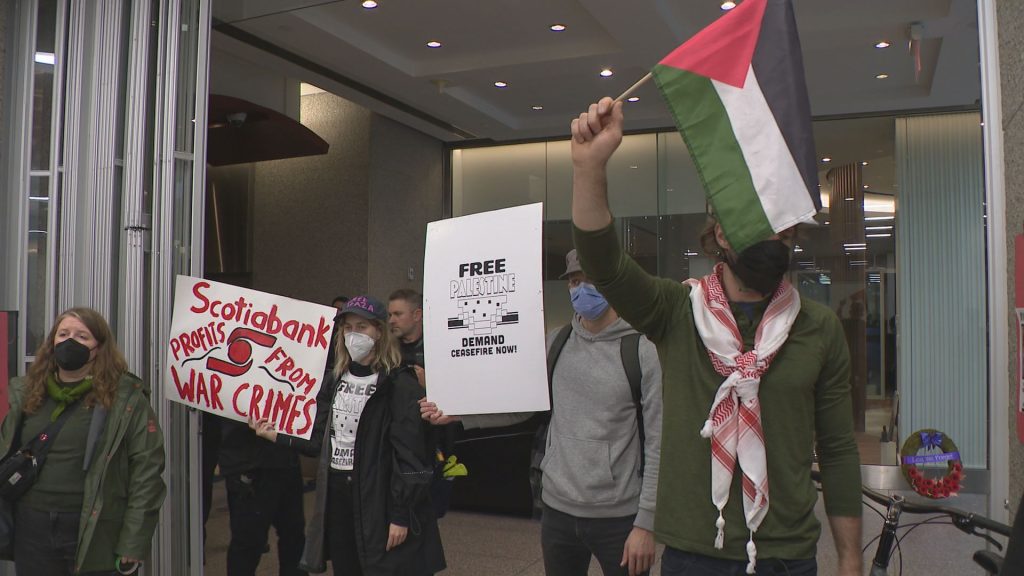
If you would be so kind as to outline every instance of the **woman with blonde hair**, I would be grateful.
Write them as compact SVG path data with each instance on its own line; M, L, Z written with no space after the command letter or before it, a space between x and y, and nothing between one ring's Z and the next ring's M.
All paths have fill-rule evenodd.
M10 410L0 427L0 454L11 455L63 416L63 427L49 439L49 452L33 484L14 503L14 560L17 573L38 576L81 574L114 574L116 570L128 570L147 557L166 489L161 475L165 460L163 436L149 401L149 388L129 370L105 319L92 308L71 308L60 315L37 351L26 377L13 379L9 390Z
M249 422L258 435L268 440L293 447L311 456L320 455L314 511L306 533L306 547L300 568L313 572L325 572L328 558L336 576L418 576L432 574L446 568L436 518L428 494L433 469L431 455L417 405L424 392L411 369L402 366L397 340L387 327L387 306L373 297L361 296L350 299L339 314L341 329L336 349L336 363L325 375L317 401L317 414L310 441L277 433L267 419Z

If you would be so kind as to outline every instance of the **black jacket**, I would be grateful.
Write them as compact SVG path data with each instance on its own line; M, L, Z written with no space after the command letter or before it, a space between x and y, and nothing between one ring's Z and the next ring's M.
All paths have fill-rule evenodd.
M299 468L300 464L297 453L284 446L271 444L257 436L249 427L247 423L226 419L222 419L220 454L218 459L221 476L226 477L264 468Z
M412 371L405 367L379 377L376 389L363 408L356 434L354 471L354 503L357 544L363 571L368 576L409 576L431 574L443 570L446 566L435 515L429 497L429 486L433 471L432 452L426 440L418 404L424 393ZM282 435L278 436L278 443L290 445L309 455L319 455L315 507L307 529L306 546L300 567L311 572L324 572L329 558L326 533L328 475L330 471L330 426L332 406L340 381L329 370L317 399L317 415L310 441ZM389 552L385 552L390 523L409 527L407 541Z

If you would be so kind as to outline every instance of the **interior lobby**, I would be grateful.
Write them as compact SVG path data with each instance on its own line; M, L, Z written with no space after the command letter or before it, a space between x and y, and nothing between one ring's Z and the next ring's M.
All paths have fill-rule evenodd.
M0 7L0 310L8 361L0 381L24 374L55 315L74 305L93 306L108 318L132 371L152 385L152 402L166 439L168 494L145 574L223 574L229 532L224 483L216 478L204 542L202 482L205 431L201 414L165 400L165 365L175 275L190 275L324 305L340 294L371 294L382 300L399 287L422 291L427 223L542 201L545 328L563 326L573 315L562 274L572 242L569 122L595 100L624 92L673 49L737 4L718 0L494 0L162 0L80 3L73 0L11 0ZM899 468L899 449L916 430L936 428L955 439L967 474L963 489L950 505L1010 523L1024 493L1024 384L1020 369L1024 339L1024 279L1016 260L1024 213L1024 0L793 0L810 98L822 211L797 236L789 278L802 297L830 307L841 321L851 358L854 417L864 485L880 490L912 494ZM716 260L701 251L699 235L709 209L699 175L655 82L647 82L624 103L626 136L608 167L609 200L623 248L649 273L679 281L708 274ZM463 434L456 451L471 473L455 481L452 509L440 522L450 575L542 575L539 524L529 518L528 460L533 429L524 426ZM978 573L970 554L986 544L943 524L909 533L899 553L907 574ZM824 521L817 557L821 574L834 570L836 552ZM872 557L882 520L864 504L865 558ZM259 574L277 574L275 536Z

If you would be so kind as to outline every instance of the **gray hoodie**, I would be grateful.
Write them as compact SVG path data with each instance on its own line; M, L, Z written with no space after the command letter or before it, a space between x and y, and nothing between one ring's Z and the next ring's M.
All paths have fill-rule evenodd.
M620 338L636 331L620 318L597 334L590 333L574 316L573 330L559 356L554 371L552 388L554 408L548 432L548 444L542 464L543 500L546 505L570 515L589 518L616 517L637 514L633 525L653 531L659 466L662 411L661 370L655 346L642 336L639 352L642 375L641 395L645 432L645 467L642 479L638 477L641 447L637 431L636 410L621 358ZM466 428L508 425L529 415L496 414L462 417ZM557 333L556 329L548 335L548 348Z

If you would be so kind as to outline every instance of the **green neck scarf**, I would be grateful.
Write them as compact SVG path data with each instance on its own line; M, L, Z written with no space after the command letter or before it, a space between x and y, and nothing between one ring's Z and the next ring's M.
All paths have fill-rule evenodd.
M56 421L63 411L71 404L75 402L92 390L93 382L91 377L87 377L82 381L73 387L63 387L58 384L55 375L51 375L47 380L46 386L49 397L53 399L57 403L57 407L51 415L51 422Z

